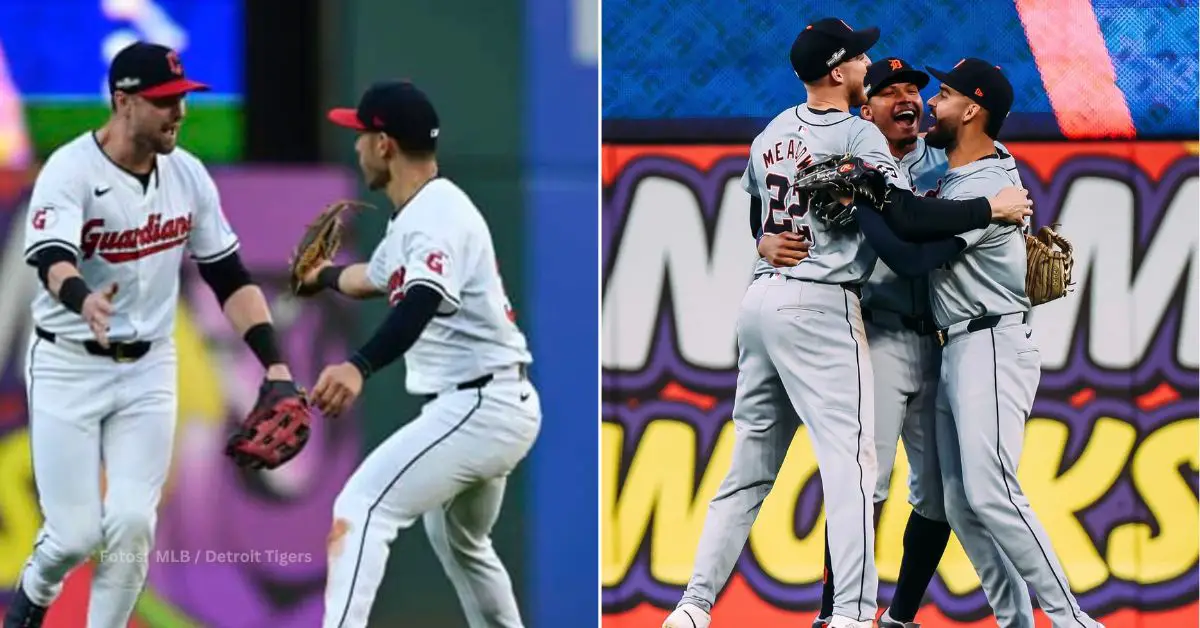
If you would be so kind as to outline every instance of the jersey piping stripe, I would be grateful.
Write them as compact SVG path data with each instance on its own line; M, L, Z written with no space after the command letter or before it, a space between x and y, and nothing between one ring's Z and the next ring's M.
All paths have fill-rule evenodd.
M47 239L33 244L25 250L25 254L26 260L42 250L53 247L62 247L67 249L75 255L76 259L81 259L82 255L81 251L77 245L68 241L60 239Z
M866 569L868 558L866 542L869 532L866 523L868 515L866 511L868 499L863 488L864 472L861 461L862 449L862 419L861 415L862 399L862 374L859 353L861 349L854 333L854 328L849 316L848 291L843 291L845 315L851 337L855 345L855 357L858 395L856 406L856 416L858 424L858 434L856 440L856 451L855 460L860 474L859 481L860 494L862 498L860 502L863 506L863 536L862 567L860 575L860 583L858 617L857 621L863 621L862 603L864 598Z
M29 387L27 402L28 414L32 420L35 380L33 375L37 349L42 342L42 337L36 337L30 351L29 363L27 367L27 379ZM18 587L23 587L23 575L32 563L39 548L45 541L47 537L46 525L44 522L38 533L37 539L33 546L29 557L23 566L16 581ZM36 466L34 462L33 433L35 422L29 419L30 454L32 478L35 486L37 486L36 473Z
M1038 538L1016 504L1008 480L1009 474L1004 465L1000 449L1000 415L998 385L998 371L996 351L995 329L991 328L990 333L993 357L993 385L995 405L996 429L996 453L1001 477L1004 482L1007 498L1034 540L1045 561L1047 566L1059 587L1076 623L1083 627L1087 628L1085 624L1079 619L1077 610L1071 602L1071 597L1061 580L1054 571L1046 551L1042 546Z
M418 278L410 280L407 284L408 287L419 285L428 287L439 293L446 301L450 303L456 308L461 307L461 301L451 296L447 290L440 284L431 280Z
M811 122L805 119L801 114L800 109L803 105L798 105L793 109L796 118L808 126L817 127L827 127L836 125L851 119L854 117L847 113L846 112L846 117L831 123L825 123Z
M231 254L240 247L240 240L235 240L234 242L223 250L215 254L203 257L192 256L197 263L209 263L217 261Z
M344 624L348 613L364 550L364 546L371 516L387 494L405 473L428 452L461 428L475 413L481 405L483 400L482 389L476 389L477 401L461 420L450 428L447 432L429 444L404 465L369 507L363 524L355 566L350 584L346 594L347 598L345 606L338 624L339 628Z

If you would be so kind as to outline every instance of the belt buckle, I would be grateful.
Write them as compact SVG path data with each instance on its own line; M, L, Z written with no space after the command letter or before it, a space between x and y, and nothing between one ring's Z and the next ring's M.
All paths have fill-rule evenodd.
M113 344L113 361L120 363L126 363L135 361L134 357L125 354L126 344L122 343Z
M946 343L946 337L947 335L945 330L939 329L936 331L936 335L939 345L944 347Z

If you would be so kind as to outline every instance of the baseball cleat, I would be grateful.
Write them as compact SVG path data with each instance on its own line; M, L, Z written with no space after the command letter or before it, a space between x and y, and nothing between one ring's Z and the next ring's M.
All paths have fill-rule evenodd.
M819 617L812 622L812 628L827 628L831 617Z
M40 628L43 623L47 609L32 602L25 593L22 586L17 586L12 602L8 608L4 619L3 628Z
M710 621L710 614L692 603L684 603L674 610L663 623L662 628L708 628Z
M890 617L890 609L887 609L878 620L878 628L920 628L920 625L914 622L901 622Z

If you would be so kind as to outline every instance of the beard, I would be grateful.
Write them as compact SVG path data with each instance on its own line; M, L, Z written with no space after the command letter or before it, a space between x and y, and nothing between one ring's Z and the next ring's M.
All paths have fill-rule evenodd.
M927 131L925 137L925 141L928 146L939 149L948 149L953 145L956 138L956 132L944 123L940 122L935 122L935 126Z
M155 129L138 134L135 138L135 144L142 146L156 154L160 154L165 155L171 153L177 146L177 136L168 134L158 129Z
M386 187L390 180L389 172L385 169L374 171L363 167L364 180L369 190L374 191L382 189Z
M860 82L856 85L850 87L848 97L848 103L851 108L857 108L867 104L868 100L865 91L864 84Z

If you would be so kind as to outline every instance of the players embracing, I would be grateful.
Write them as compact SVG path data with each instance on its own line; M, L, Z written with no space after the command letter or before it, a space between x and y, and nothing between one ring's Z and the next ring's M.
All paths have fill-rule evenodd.
M999 626L1033 627L1032 609L1022 574L1042 578L1042 587L1035 586L1054 625L1092 626L1094 622L1079 610L1064 578L1047 590L1049 572L1062 573L1014 478L1024 419L1032 404L1032 396L1006 404L1025 410L996 423L1007 438L986 440L990 448L998 439L1002 444L990 458L980 447L978 425L965 435L956 432L953 395L967 379L964 365L941 364L941 344L947 342L950 322L963 322L975 332L1013 325L992 311L1013 310L1023 325L1029 304L1024 297L1024 240L1019 227L994 224L921 249L907 244L886 247L892 257L928 255L935 248L947 262L929 276L898 276L880 259L864 293L864 311L876 379L877 449L882 470L876 492L876 508L885 500L898 435L903 438L910 463L910 501L914 508L904 535L904 554L892 605L879 620L882 628L910 626L948 540L947 515L978 574ZM867 74L868 103L862 109L863 118L873 121L886 136L893 154L911 177L914 192L952 198L968 198L1020 182L1014 160L996 138L1012 102L1012 90L1000 69L976 59L965 59L948 74L937 74L944 81L940 93L929 102L938 120L924 139L916 133L922 106L919 91L930 79L901 59L889 58L872 65ZM960 438L975 445L967 475L978 476L988 460L998 458L992 480L1006 484L1005 495L1020 518L1030 520L1028 530L1045 562L1020 569L989 527L974 514L963 480L963 457L958 454ZM801 243L781 238L763 238L759 252L779 265L794 265L806 256ZM818 626L828 621L833 576L827 578ZM1015 387L1000 385L994 376L992 398L1016 397ZM1010 247L1003 264L996 260L997 241ZM988 495L977 478L971 496ZM1024 373L1036 390L1038 368ZM963 303L987 303L983 311L970 311ZM964 182L990 180L991 186L964 186ZM1037 349L1026 349L1025 360L1030 363ZM1001 303L996 294L1006 294L1010 302ZM990 501L998 502L1001 491L994 491Z
M738 378L732 419L737 427L731 468L710 504L688 588L663 625L668 628L705 628L709 623L711 609L745 544L751 525L770 490L800 420L804 422L812 439L827 500L831 562L837 574L830 627L870 627L875 619L877 579L874 564L873 497L876 485L876 470L873 374L859 298L877 258L863 231L833 228L810 214L806 202L791 192L796 168L833 156L851 154L873 163L897 190L886 219L891 228L914 240L934 240L985 227L995 218L1020 223L1030 206L1025 192L1013 185L987 198L950 202L911 195L909 179L897 166L876 126L848 112L866 102L862 84L870 61L866 54L879 38L878 27L856 31L840 19L828 18L811 23L798 35L791 49L792 68L807 90L807 101L779 113L754 140L741 185L750 195L759 235L789 233L809 242L804 263L783 269L759 259L738 316ZM907 273L929 272L926 259L901 260Z

